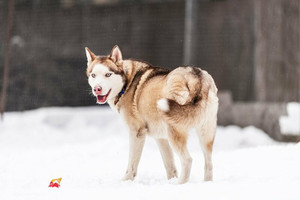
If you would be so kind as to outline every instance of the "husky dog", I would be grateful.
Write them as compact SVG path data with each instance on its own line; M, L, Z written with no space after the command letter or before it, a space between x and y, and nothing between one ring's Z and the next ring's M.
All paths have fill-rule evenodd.
M87 67L86 73L88 77L88 81L93 93L97 99L97 103L102 104L108 102L111 108L119 112L126 122L129 128L130 132L129 136L130 142L128 167L123 180L133 180L136 175L146 135L154 137L157 143L165 166L168 180L177 176L177 172L174 162L172 149L178 154L181 164L181 173L178 180L178 184L186 183L189 179L192 162L192 159L187 149L187 143L188 133L190 129L195 128L197 132L204 155L205 160L204 175L204 181L211 181L213 177L212 152L216 129L218 104L217 89L213 79L207 72L199 68L187 66L185 67L179 67L171 71L167 69L152 66L148 63L131 59L123 60L121 51L118 46L114 46L109 56L97 56L86 47Z

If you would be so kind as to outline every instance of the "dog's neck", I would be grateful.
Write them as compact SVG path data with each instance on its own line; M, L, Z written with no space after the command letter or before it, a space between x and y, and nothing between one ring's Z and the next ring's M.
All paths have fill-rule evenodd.
M123 63L123 69L125 78L125 82L123 87L119 94L113 99L112 100L108 102L110 106L111 107L119 111L118 104L120 100L126 93L128 89L129 87L130 89L131 84L134 79L137 72L144 68L146 68L150 66L150 64L139 61L131 60L124 60Z
M130 85L130 84L133 80L137 72L144 68L151 66L150 64L140 61L133 60L129 59L131 60L124 60L123 63L123 69L126 79L127 84Z
M117 104L122 96L126 91L127 84L125 83L120 93L115 97L114 101L114 105L118 105Z

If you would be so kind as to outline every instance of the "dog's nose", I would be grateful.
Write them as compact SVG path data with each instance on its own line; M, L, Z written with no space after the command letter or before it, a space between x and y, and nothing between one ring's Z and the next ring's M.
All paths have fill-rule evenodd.
M95 86L94 88L94 92L97 94L101 94L102 87L100 86Z

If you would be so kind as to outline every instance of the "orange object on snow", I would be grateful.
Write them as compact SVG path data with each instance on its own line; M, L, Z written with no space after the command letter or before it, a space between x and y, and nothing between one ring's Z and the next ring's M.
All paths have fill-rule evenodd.
M49 185L49 187L55 187L59 188L60 187L60 183L62 179L63 178L59 178L55 179L52 179Z

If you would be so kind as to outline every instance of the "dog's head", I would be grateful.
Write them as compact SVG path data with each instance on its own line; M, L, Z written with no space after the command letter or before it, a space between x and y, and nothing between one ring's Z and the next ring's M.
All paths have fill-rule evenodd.
M114 46L109 56L97 56L86 47L87 65L87 69L86 71L88 78L89 85L91 86L93 94L97 97L97 103L102 104L106 103L108 100L113 99L121 92L125 84L126 80L123 69L123 61L121 52L118 46Z

